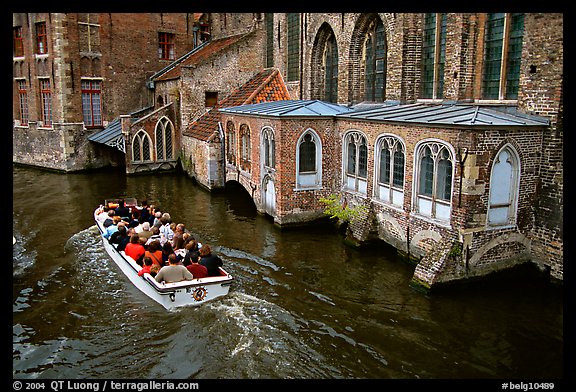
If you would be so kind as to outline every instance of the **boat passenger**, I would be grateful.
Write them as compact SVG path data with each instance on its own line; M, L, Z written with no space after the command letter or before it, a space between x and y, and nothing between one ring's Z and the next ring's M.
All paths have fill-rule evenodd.
M142 259L146 251L144 247L140 242L140 237L136 234L132 234L130 238L130 242L126 245L125 250L125 254L129 256L136 261L137 264L142 265Z
M170 242L168 241L162 245L162 257L164 264L165 265L168 261L169 256L172 254L176 256L178 261L180 261L177 256Z
M143 238L147 241L153 234L151 230L150 232L150 225L148 221L144 221L141 225L141 231L135 230L141 238Z
M150 270L150 275L153 277L155 277L161 268L161 266L157 264L153 263Z
M118 225L121 221L121 217L116 215L113 217L113 221L111 225L107 227L105 232L103 233L103 237L107 239L110 239L112 234L117 231L118 227Z
M113 224L113 218L115 214L115 210L113 209L108 209L106 218L103 222L103 227L107 228L111 225Z
M151 268L153 264L152 259L149 257L144 257L143 260L143 268L138 272L138 276L143 276L144 273L149 273L151 272Z
M160 211L156 211L154 215L154 219L152 225L152 227L157 227L158 229L160 228L162 224L161 222L162 212Z
M148 204L147 200L142 200L141 203L142 209L140 210L140 214L141 222L148 221L150 217L150 208L148 205Z
M208 272L208 276L220 276L220 272L219 267L223 267L223 263L220 257L212 253L210 245L206 244L201 247L199 251L200 259L200 264L205 266Z
M119 203L119 205L116 209L116 215L118 215L124 220L129 220L130 216L130 210L125 204L125 200L121 199Z
M172 223L170 215L167 213L163 213L162 216L160 220L161 221L161 225L159 229L160 231L161 241L160 239L161 244L163 244L167 241L172 241L174 234L174 232L170 225Z
M171 254L169 257L169 265L162 267L158 273L155 278L158 283L163 281L167 283L177 282L185 280L191 280L194 278L187 268L180 264L179 265L175 254Z
M154 226L149 230L153 233L152 234L145 245L150 245L150 243L154 241L158 241L160 244L160 239L159 228Z
M148 246L148 248L145 253L145 257L149 257L153 260L153 264L157 264L160 267L164 265L163 263L162 254L162 249L159 241L157 240L153 240Z
M184 249L184 243L185 225L182 223L180 223L175 226L175 228L172 243L174 250L183 249Z
M135 211L131 213L131 217L129 223L129 227L135 228L140 225L139 219L140 213L137 211Z
M109 210L110 210L108 206L100 206L98 210L96 212L96 219L99 223L103 224L109 217Z
M126 227L126 223L122 221L118 223L118 228L116 232L111 235L110 239L110 243L116 244L116 250L120 251L124 250L130 239L128 231Z
M187 263L185 260L184 264L186 267L192 274L196 279L203 278L208 276L208 272L207 268L203 265L199 264L200 255L198 251L191 251L187 256L188 258Z

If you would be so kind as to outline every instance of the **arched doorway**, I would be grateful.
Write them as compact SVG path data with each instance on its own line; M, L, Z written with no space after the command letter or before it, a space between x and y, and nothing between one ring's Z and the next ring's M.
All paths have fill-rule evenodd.
M262 199L263 208L265 213L273 217L277 216L276 215L276 200L275 185L273 180L270 176L266 176L263 181L262 190L263 190Z

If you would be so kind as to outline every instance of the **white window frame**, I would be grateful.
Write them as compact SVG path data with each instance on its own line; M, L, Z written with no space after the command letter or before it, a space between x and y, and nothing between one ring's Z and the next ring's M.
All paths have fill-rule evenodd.
M374 186L373 193L374 198L385 203L401 208L404 202L404 191L406 175L406 146L404 141L396 135L392 134L381 134L378 138L375 144L374 155L374 178L373 182ZM381 150L383 149L385 142L391 152L391 163L389 184L380 183L380 170ZM401 188L394 185L394 152L398 144L401 146L404 157L404 163L402 183L403 184Z
M322 144L321 139L317 132L311 128L307 128L300 136L296 144L296 190L322 189ZM300 172L300 147L307 135L312 136L312 141L315 145L315 171Z
M450 225L452 209L452 201L454 193L454 181L456 162L455 158L456 156L453 146L443 140L430 138L423 140L417 143L414 150L413 183L412 209L415 214L433 222L436 224L446 225ZM451 191L450 200L446 201L437 197L437 181L439 157L440 153L445 148L449 154L449 159L452 165L451 178ZM435 146L439 149L436 151L432 148L432 157L434 162L432 184L432 196L420 194L420 165L423 152L426 146Z
M490 175L490 181L487 210L486 219L486 228L502 228L515 227L517 223L517 217L519 194L520 185L521 165L519 154L512 144L508 143L501 147L495 155L492 164ZM507 200L503 201L501 199L504 188L501 182L496 183L495 178L495 167L500 160L501 154L505 152L509 155L507 160L511 165L510 182L505 196ZM506 213L503 220L502 213Z
M358 193L363 195L367 195L368 171L368 138L361 130L348 130L345 134L342 140L342 185L345 191ZM350 139L354 139L354 143L356 144L357 153L355 159L355 173L353 174L348 173L347 166L348 168L348 145ZM360 153L359 152L360 142L363 137L367 149L366 156L366 177L359 176Z
M152 156L153 144L151 139L149 135L141 128L132 138L132 161L140 163L145 162L152 162ZM144 155L144 151L143 144L144 139L147 139L149 145L148 150L149 160L143 160ZM140 158L142 158L138 160L134 159L134 155L135 141L138 140Z

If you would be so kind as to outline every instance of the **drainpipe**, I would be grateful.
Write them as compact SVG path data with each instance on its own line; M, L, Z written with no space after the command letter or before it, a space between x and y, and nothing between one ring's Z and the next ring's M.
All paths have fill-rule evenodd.
M223 173L222 171L223 179L223 187L225 187L226 179L226 154L225 141L225 137L221 122L219 120L218 125L218 129L220 136L221 140L222 160L222 167Z
M468 155L468 149L465 148L465 154L463 160L462 157L460 147L458 149L458 156L460 169L460 173L459 194L459 199L458 206L460 209L461 205L462 185L462 184L464 177L463 168Z

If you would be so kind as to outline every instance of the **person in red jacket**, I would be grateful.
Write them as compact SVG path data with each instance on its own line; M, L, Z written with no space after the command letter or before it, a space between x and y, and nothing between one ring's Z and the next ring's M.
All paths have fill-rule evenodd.
M145 248L140 242L138 234L133 234L130 238L130 242L126 246L125 250L125 254L129 256L133 259L140 265L142 265L142 260L144 256L145 252Z
M153 262L151 258L147 256L143 258L144 267L138 272L138 276L143 276L144 273L151 273L151 268L153 264Z
M208 272L207 268L203 265L199 264L199 259L200 257L197 251L190 252L190 256L184 263L186 267L192 274L196 278L203 278L208 276Z

